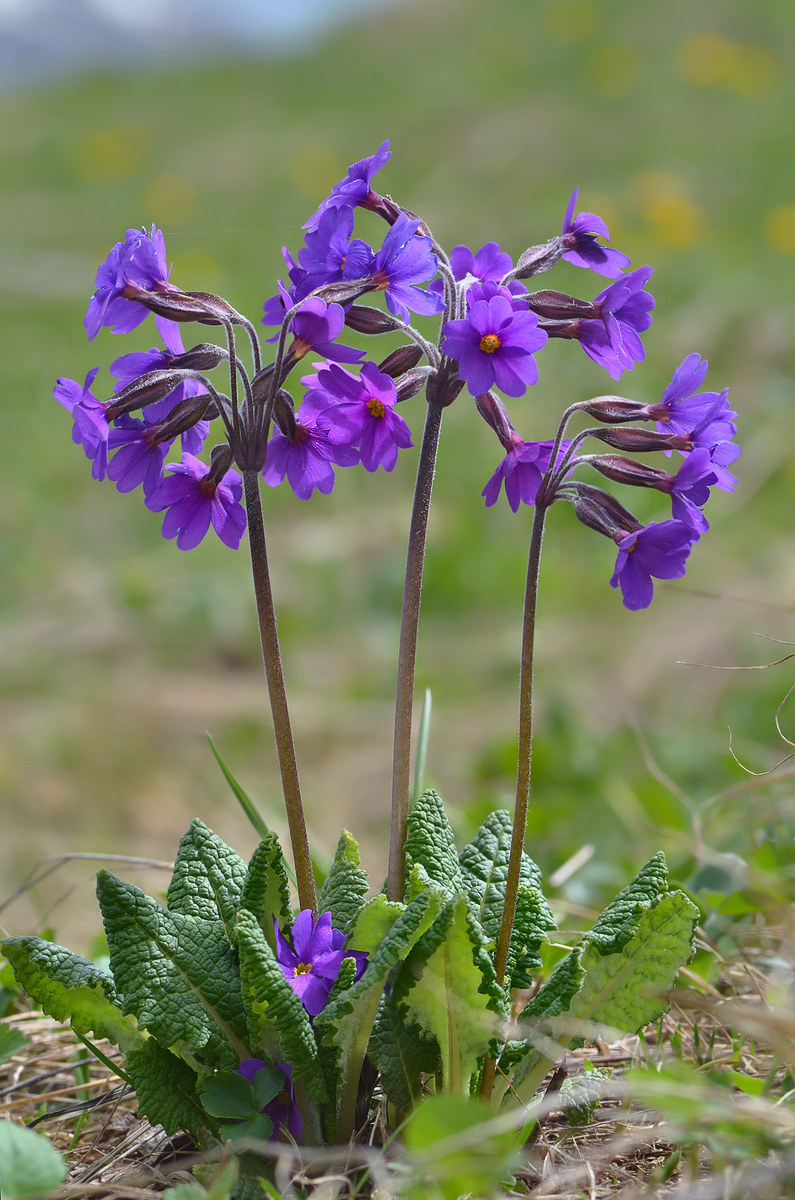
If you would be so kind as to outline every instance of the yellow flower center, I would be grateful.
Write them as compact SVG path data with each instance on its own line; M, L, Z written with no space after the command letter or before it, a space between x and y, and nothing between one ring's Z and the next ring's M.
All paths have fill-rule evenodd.
M386 409L384 404L379 400L373 397L367 400L367 406L368 410L373 417L382 418L385 416Z
M299 963L294 969L294 976L297 976L305 974L311 973L311 964L305 963Z
M482 337L480 343L480 349L487 354L494 354L500 347L501 343L499 337L495 334L487 334Z

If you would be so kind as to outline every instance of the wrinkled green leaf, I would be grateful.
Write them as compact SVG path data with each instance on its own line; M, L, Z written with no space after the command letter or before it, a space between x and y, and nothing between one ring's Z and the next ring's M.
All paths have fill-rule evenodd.
M249 864L240 900L240 907L245 908L256 916L268 942L275 951L276 945L274 921L278 921L280 925L288 925L292 918L289 888L286 866L279 840L274 833L269 833L255 849Z
M447 898L451 898L462 890L461 873L453 833L441 797L433 789L427 789L422 795L409 815L407 824L408 832L405 846L407 887L415 864L420 864L426 872L431 883L440 888Z
M406 909L405 905L398 902L390 902L381 894L370 899L359 909L350 931L347 942L347 947L373 955L383 941L396 921Z
M637 875L605 908L590 931L585 935L585 939L606 954L618 952L634 934L641 914L655 904L668 888L668 872L664 853L658 851L641 869Z
M195 1136L210 1124L197 1096L198 1077L188 1064L161 1045L154 1038L150 1038L127 1056L126 1066L135 1088L139 1111L154 1125L161 1124L169 1137L180 1129Z
M165 1047L183 1043L193 1051L203 1051L217 1066L246 1057L247 1025L237 967L221 920L205 920L164 909L134 885L122 881L102 870L98 875L97 893L103 916L114 977L123 994L125 1011L134 1013L140 1026L149 1030Z
M322 887L318 900L318 912L332 912L332 926L346 933L363 903L369 886L367 876L360 864L358 843L348 831L343 830L340 836L334 859Z
M3 951L14 969L18 982L44 1011L59 1021L69 1021L77 1032L107 1039L116 1044L126 1053L141 1043L144 1037L130 1019L124 1016L112 977L88 960L62 947L33 936L9 937L2 942Z
M409 1112L422 1098L422 1075L435 1075L441 1068L439 1045L433 1037L425 1034L417 1023L408 1022L401 1015L391 995L384 995L378 1010L368 1048L368 1055L381 1073L381 1085L388 1098L400 1111Z
M65 1179L67 1172L65 1162L46 1137L6 1119L0 1119L0 1195L5 1200L37 1200L47 1193L55 1190Z
M228 940L232 940L237 911L246 875L246 866L240 857L202 822L196 818L181 839L171 881L167 893L167 904L170 911L209 921L222 920Z
M242 1119L256 1115L286 1086L283 1071L265 1065L255 1074L253 1083L235 1071L218 1072L206 1079L200 1098L205 1111L212 1116L229 1119Z

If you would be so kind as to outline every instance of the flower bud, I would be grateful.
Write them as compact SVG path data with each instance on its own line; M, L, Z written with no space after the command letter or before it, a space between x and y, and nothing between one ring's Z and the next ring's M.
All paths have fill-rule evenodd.
M196 378L196 372L189 370L177 370L170 368L160 368L141 375L116 395L108 404L107 417L109 421L163 399L181 383Z
M209 477L215 484L219 484L232 465L233 459L232 451L229 445L225 443L215 446L212 450Z
M362 305L353 304L345 315L345 324L354 331L364 334L377 334L395 331L402 328L402 323L391 315L378 309Z
M586 318L597 315L593 304L570 295L552 290L543 290L531 294L525 297L530 310L542 317L553 320Z
M665 472L633 459L618 455L601 455L588 457L588 464L607 478L619 483L635 486L652 488L665 491L669 489L669 475Z
M660 434L655 431L638 428L625 428L621 429L612 429L594 430L591 436L617 449L633 452L656 451L681 448L676 435Z
M417 234L423 236L432 237L429 229L423 220L410 210L394 201L390 195L381 195L371 191L361 206L376 213L390 225L394 225L400 215L404 214L411 220L416 220L420 222Z
M157 292L150 292L140 288L136 284L127 283L124 293L126 298L136 300L155 314L177 322L198 322L203 324L216 325L227 323L241 323L244 319L222 298L209 293L199 292L185 292L175 289Z
M294 413L294 403L291 394L283 389L279 389L275 398L273 412L273 417L281 432L291 441L295 439L296 423Z
M475 402L477 410L486 423L494 430L503 446L507 450L511 448L513 444L512 434L515 432L504 404L494 392L490 391L475 398Z
M544 273L552 268L560 258L564 249L561 239L559 235L546 243L529 248L520 256L514 269L501 281L505 284L513 279L522 279Z
M408 372L417 366L422 359L423 353L420 347L414 344L399 347L391 353L378 364L378 370L382 373L396 378L404 372Z
M169 441L192 427L207 416L210 405L210 397L206 394L190 397L177 404L171 411L163 422L159 423L153 434L153 440L155 444Z
M396 382L397 402L401 402L418 394L426 385L433 372L432 368L425 366L414 368L397 377ZM379 370L384 369L379 366Z
M580 406L578 410L599 421L609 424L618 424L638 419L646 419L648 415L648 406L636 401L611 395L598 397Z
M377 285L373 276L366 276L355 280L334 282L323 285L314 290L311 295L321 297L327 304L336 303L344 305L355 300L360 296L370 291L376 290Z
M260 370L251 381L252 395L255 404L261 404L267 401L271 390L275 365L274 363L270 363Z
M642 528L642 524L612 496L603 490L581 482L570 484L576 491L576 495L571 499L575 514L582 523L616 541L616 534L624 534L634 532Z
M447 407L456 399L464 386L464 382L459 378L456 364L453 360L445 359L442 366L429 378L426 393L427 402L442 407Z
M179 355L174 356L171 361L171 367L190 369L196 371L209 371L214 369L224 362L228 361L229 356L227 350L213 343L202 343Z

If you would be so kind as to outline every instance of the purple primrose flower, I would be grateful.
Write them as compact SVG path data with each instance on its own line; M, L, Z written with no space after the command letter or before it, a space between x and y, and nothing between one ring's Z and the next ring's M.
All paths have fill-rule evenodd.
M125 415L117 419L109 435L109 449L117 451L110 460L107 472L108 477L115 482L118 490L124 494L142 485L145 497L152 496L164 482L163 464L172 440L156 444L154 438L157 425Z
M521 503L534 505L542 478L549 468L554 441L525 442L514 432L511 437L512 445L481 493L487 507L494 505L504 484L506 497L513 512L517 512ZM559 449L558 461L572 443L564 440Z
M374 155L362 159L350 165L345 177L335 184L330 194L302 227L308 230L314 230L318 225L322 215L328 209L335 209L345 205L354 207L365 205L371 193L371 182L373 177L386 163L391 156L388 139L383 142Z
M409 321L409 309L421 315L435 315L442 311L444 304L443 296L423 289L416 285L432 278L437 272L437 258L433 252L431 238L416 233L421 223L401 212L384 239L383 245L376 255L371 268L375 290L383 290L389 310L405 322Z
M336 208L329 208L324 211L316 228L307 233L304 246L298 256L299 270L304 272L296 287L296 298L300 299L324 284L365 277L370 273L374 255L371 247L360 239L352 239L355 216L353 207L346 205Z
M117 394L142 375L154 370L169 367L174 359L184 354L185 350L178 323L156 315L155 321L164 343L164 350L154 346L147 351L128 353L117 358L111 365L110 372L118 379L114 389ZM186 399L205 393L206 389L197 380L185 380L164 398L143 408L142 415L147 423L154 424L165 420L174 407ZM201 451L210 429L210 421L201 420L181 434L181 449L197 456Z
M330 912L321 913L315 922L310 908L297 913L292 928L292 946L276 926L276 957L286 978L311 1017L317 1016L324 1007L344 959L351 956L357 962L356 979L364 973L368 957L366 953L344 949L346 934L332 928L332 916Z
M671 381L665 388L659 403L648 407L648 419L656 421L658 431L670 434L679 433L688 433L707 416L717 411L731 419L737 414L730 413L726 389L721 394L713 391L701 392L697 391L705 377L708 366L707 360L701 360L697 353L690 353L675 370ZM716 401L722 400L720 408L716 409Z
M293 491L301 500L308 500L315 489L326 495L333 490L335 479L332 463L342 466L354 466L360 462L360 452L351 445L335 445L329 439L328 431L317 426L317 415L330 403L322 392L309 392L296 415L294 435L291 439L278 430L269 443L263 475L265 483L271 487L279 486L286 476Z
M90 390L99 368L97 367L89 371L82 386L76 381L64 377L58 379L53 394L55 399L70 412L74 420L72 435L73 443L83 445L86 456L93 461L92 477L102 481L106 476L108 464L108 442L110 430L106 415L106 406L95 397Z
M287 1062L276 1063L276 1069L283 1073L285 1080L284 1089L260 1110L269 1117L274 1125L270 1141L277 1140L281 1128L285 1127L296 1142L301 1138L303 1123L295 1098L291 1067ZM248 1058L241 1061L236 1072L252 1084L257 1073L269 1066L265 1061L257 1058Z
M143 230L128 229L125 240L116 244L98 270L95 281L96 289L89 304L85 320L85 329L90 340L94 338L102 326L110 327L113 333L126 333L136 328L148 316L148 309L135 301L135 294L144 291L177 290L167 281L171 269L167 267L165 247L162 232L153 225L149 235Z
M246 524L246 513L241 503L242 487L240 476L233 469L229 469L218 484L213 480L206 465L189 453L183 453L182 463L168 464L166 469L173 473L158 490L146 499L146 505L153 513L166 510L162 531L165 538L177 537L177 547L182 550L193 549L203 540L211 524L221 541L230 548L238 549Z
M445 340L442 347L445 353L458 361L459 374L465 381L471 394L477 396L486 393L493 384L510 396L520 396L539 378L533 354L546 344L547 334L538 327L538 317L526 310L517 312L508 296L499 294L488 300L481 300L471 306L466 318L447 322L444 329Z
M709 487L718 483L718 476L708 449L700 448L688 454L676 475L667 477L669 481L667 488L671 497L673 518L691 527L697 537L701 533L706 531L709 527L701 509L709 497Z
M361 462L367 471L374 472L382 465L386 471L392 471L397 461L398 449L412 447L411 432L405 420L396 412L397 394L394 379L381 373L373 362L364 362L359 378L336 364L320 369L316 378L308 377L302 382L316 385L313 391L313 403L317 405L317 426L326 432L333 446L357 446L361 452Z
M295 338L288 351L292 360L300 359L311 351L326 358L339 362L356 363L363 358L365 352L350 347L334 344L344 327L345 313L341 305L337 304L328 305L320 296L307 298L289 326Z
M651 267L643 266L617 280L597 296L593 303L602 319L580 319L572 324L570 335L578 339L587 354L604 368L615 381L624 370L630 370L645 358L645 350L639 335L650 327L652 320L650 313L655 303L654 298L643 288L653 272Z
M450 253L450 263L455 279L462 282L469 275L482 282L493 281L498 283L514 267L509 253L501 251L499 244L495 242L487 242L475 253L465 245L456 245Z
M561 232L561 240L564 247L563 259L579 267L589 268L606 277L617 278L631 263L630 258L620 251L600 245L595 238L600 237L609 242L609 231L604 221L595 214L584 212L574 215L579 189L575 189L570 198L566 211Z
M620 586L624 605L632 611L648 607L653 597L652 578L667 579L679 578L685 574L687 558L698 535L690 525L678 520L668 520L660 523L653 522L637 531L629 533L621 531L614 535L619 547L615 570L610 582L613 588Z

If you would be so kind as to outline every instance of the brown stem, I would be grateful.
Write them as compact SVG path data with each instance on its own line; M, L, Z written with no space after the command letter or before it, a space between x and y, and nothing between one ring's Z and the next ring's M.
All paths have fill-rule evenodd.
M316 913L317 903L308 839L302 804L295 752L281 661L269 572L258 471L245 469L243 476L251 558L262 652L269 694L286 811L295 867L300 908Z
M409 535L398 661L395 714L391 821L387 890L388 900L403 900L405 882L405 860L404 849L410 800L411 740L417 635L428 520L443 410L442 406L428 403L423 438L419 459Z

